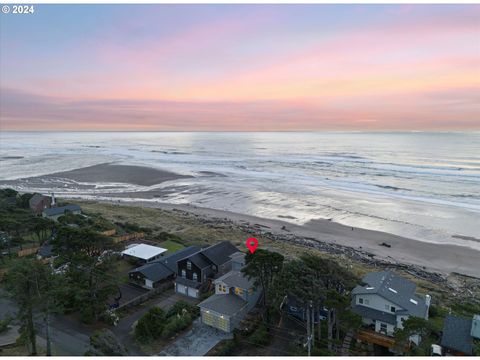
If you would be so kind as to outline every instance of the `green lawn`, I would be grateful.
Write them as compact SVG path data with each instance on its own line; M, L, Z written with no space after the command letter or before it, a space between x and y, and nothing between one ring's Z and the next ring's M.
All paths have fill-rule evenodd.
M169 253L171 253L175 252L184 248L185 247L181 244L177 242L171 240L167 240L159 244L159 246L164 248L168 250Z

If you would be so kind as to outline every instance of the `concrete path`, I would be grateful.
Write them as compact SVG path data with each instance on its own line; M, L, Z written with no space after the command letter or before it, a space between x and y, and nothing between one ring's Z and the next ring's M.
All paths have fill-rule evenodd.
M191 331L190 330L184 335L179 338L172 344L168 346L157 355L162 356L203 356L222 340L234 338L232 334L228 334L221 331L205 325L201 323L200 318L199 318L194 321Z

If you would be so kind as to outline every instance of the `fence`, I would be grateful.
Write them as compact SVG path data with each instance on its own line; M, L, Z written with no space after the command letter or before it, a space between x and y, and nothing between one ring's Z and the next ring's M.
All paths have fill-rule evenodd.
M166 283L162 284L156 288L153 289L144 294L141 295L133 299L132 299L125 303L120 305L116 310L127 309L143 303L148 300L165 291L173 287L173 282L171 281L167 281Z
M145 235L143 232L134 232L136 233L127 234L113 237L113 242L116 243L127 241L134 239L143 239Z
M23 249L18 251L17 256L20 257L24 257L29 255L34 254L38 251L39 247L38 246L36 247L29 248Z
M114 229L110 229L112 230L107 230L100 233L103 235L108 236L112 236L116 234L116 230Z

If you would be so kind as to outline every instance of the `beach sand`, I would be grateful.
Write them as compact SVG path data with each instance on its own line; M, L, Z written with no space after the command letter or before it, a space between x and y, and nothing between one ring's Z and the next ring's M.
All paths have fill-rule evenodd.
M149 186L162 183L163 182L185 178L189 178L192 176L179 174L149 167L129 165L121 165L105 163L87 167L76 169L69 171L60 172L23 179L4 181L0 182L5 185L14 184L21 184L27 182L29 187L39 186L44 187L50 185L58 185L58 182L65 179L77 182L87 182L92 184L105 182L110 183L124 183L145 186ZM94 187L93 186L84 186L84 188Z

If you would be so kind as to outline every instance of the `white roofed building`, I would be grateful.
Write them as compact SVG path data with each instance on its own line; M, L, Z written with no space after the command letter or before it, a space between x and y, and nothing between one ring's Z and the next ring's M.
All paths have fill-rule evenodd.
M128 260L138 263L143 263L141 264L149 263L158 259L167 251L167 249L160 247L150 245L146 244L135 244L125 249L122 253L122 257Z

